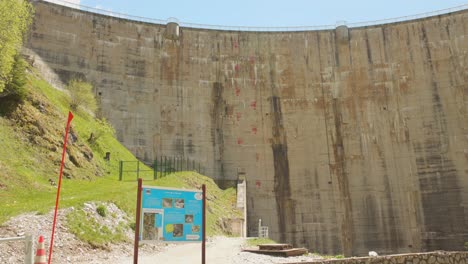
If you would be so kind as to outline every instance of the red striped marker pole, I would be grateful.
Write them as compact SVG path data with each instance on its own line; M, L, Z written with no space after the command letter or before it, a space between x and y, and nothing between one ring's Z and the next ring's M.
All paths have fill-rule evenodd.
M61 164L59 178L57 191L55 208L53 224L52 231L50 247L49 251L49 255L48 264L50 264L52 259L53 246L55 229L56 225L57 216L61 185L63 172L66 149L68 138L70 124L73 118L73 115L70 111L68 115L68 120L67 122L63 148Z
M46 256L45 248L44 244L44 240L43 236L40 236L39 238L39 242L37 248L36 255L34 259L34 264L45 264L47 263Z

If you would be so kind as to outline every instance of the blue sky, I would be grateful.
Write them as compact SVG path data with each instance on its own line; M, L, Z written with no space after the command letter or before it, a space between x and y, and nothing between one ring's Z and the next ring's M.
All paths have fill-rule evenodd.
M344 20L349 23L356 22L368 21L412 15L468 4L468 1L454 0L394 0L390 1L376 0L357 0L353 1L323 0L319 1L309 0L231 0L227 1L219 0L184 0L180 1L170 0L161 1L153 0L81 0L82 5L98 8L120 13L164 20L170 17L175 17L183 22L218 25L237 26L264 26L268 27L283 26L299 26L332 25L337 21ZM76 2L80 0L67 0Z

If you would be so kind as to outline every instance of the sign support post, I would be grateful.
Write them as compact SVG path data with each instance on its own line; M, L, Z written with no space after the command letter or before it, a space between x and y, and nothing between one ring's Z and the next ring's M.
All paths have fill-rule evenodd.
M137 198L136 217L135 232L134 251L134 259L133 264L138 264L138 251L139 247L140 221L141 207L142 187L142 179L140 178L139 177L138 182Z
M205 264L205 260L206 238L206 186L204 183L202 186L202 210L202 264Z

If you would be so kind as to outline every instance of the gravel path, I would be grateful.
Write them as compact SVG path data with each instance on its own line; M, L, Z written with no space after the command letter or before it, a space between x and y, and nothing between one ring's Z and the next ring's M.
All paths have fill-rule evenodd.
M74 209L69 208L59 210L52 263L65 264L69 263L78 264L128 264L133 263L133 242L129 242L109 245L107 249L95 249L77 239L68 229L66 225L66 215ZM319 258L315 256L306 256L283 258L244 252L240 251L245 242L244 238L214 237L208 239L206 251L206 263L211 264L257 264L284 263L310 261ZM186 264L201 263L201 243L190 243L188 244L149 244L141 245L139 251L139 263L143 264L158 263L176 264L181 263ZM31 234L36 238L40 235L44 235L46 241L45 245L48 253L53 212L43 215L38 215L34 213L29 213L17 216L0 226L0 237L13 237ZM0 244L0 263L24 263L24 243L19 242ZM108 203L108 208L114 208L112 212L122 219L126 216L114 205ZM84 205L90 212L95 212L95 203L91 203ZM133 234L128 232L128 241L133 241Z
M206 253L206 263L211 264L217 264L221 263L226 264L262 264L299 262L316 260L322 258L315 256L304 256L284 258L251 253L241 251L246 239L241 238L216 237L211 239L207 244ZM139 254L139 263L143 264L166 263L174 264L201 263L201 244L175 244L170 245L160 252L152 254L148 252ZM134 258L121 258L118 263L131 264Z

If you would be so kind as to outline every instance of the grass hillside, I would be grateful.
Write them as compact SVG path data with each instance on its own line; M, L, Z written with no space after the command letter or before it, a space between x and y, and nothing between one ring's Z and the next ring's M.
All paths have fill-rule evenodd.
M63 92L55 89L41 79L34 69L30 69L26 83L27 98L21 105L0 97L0 197L2 201L2 210L0 210L0 224L13 216L26 212L36 212L42 214L53 209L57 189L50 181L58 183L64 133L70 101L69 96ZM71 126L61 192L60 207L82 207L84 203L89 201L114 203L134 219L137 183L132 181L118 181L119 160L137 160L134 156L117 141L111 128L106 122L93 117L83 110L76 111ZM145 181L143 185L156 185L183 188L200 188L202 183L207 185L208 235L223 234L222 218L239 217L239 212L232 206L235 202L235 189L220 190L210 178L191 172L179 172L154 181ZM106 152L111 152L111 159L108 163L104 158ZM94 136L93 143L88 142L92 132Z

